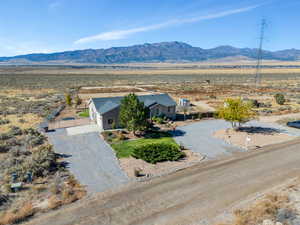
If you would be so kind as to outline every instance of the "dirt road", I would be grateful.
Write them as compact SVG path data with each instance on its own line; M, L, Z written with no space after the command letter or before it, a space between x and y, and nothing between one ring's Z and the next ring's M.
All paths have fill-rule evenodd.
M300 174L300 140L298 139L287 143L270 146L260 150L244 153L213 161L208 161L199 165L176 173L165 177L158 178L149 182L134 184L113 193L100 194L92 198L83 200L68 207L31 220L28 224L55 225L130 225L176 225L199 224L213 224L217 215L223 212L231 206L253 195L258 192L262 192L282 183L287 180Z

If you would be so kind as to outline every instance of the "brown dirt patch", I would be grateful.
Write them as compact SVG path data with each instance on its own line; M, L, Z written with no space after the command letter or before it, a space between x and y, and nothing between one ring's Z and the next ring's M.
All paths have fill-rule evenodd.
M121 168L126 172L129 177L135 178L134 172L135 168L140 170L142 175L147 175L154 176L163 174L168 173L174 170L182 168L194 163L200 162L203 158L200 154L194 153L193 152L189 150L185 150L186 157L180 161L176 161L172 162L170 161L153 164L148 163L140 159L136 159L132 157L119 159Z
M295 138L295 137L280 133L252 133L237 131L232 130L234 129L228 129L226 130L222 130L216 131L213 135L218 138L225 140L227 143L244 148L252 149L253 148L265 146L267 145L279 143L291 140ZM249 137L250 139L247 144L246 138Z

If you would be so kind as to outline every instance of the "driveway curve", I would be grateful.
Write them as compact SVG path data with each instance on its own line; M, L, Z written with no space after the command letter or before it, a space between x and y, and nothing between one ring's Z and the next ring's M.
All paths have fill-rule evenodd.
M228 155L234 152L239 152L246 151L245 149L235 146L231 145L224 141L213 136L213 133L219 130L231 128L231 124L223 120L206 120L182 126L177 128L174 139L178 144L182 144L189 149L195 152L205 156L209 159L214 158L221 155ZM245 124L245 126L250 126L268 128L272 128L278 130L279 132L287 134L291 136L300 136L300 130L291 128L277 124L273 123L266 123L254 120Z
M231 145L220 139L214 137L213 133L219 130L224 129L230 128L230 124L224 121L220 120L207 120L203 121L194 123L179 127L176 128L174 139L179 144L183 144L187 148L194 152L199 153L205 156L209 159L214 158L221 155L227 155L239 151L246 151L241 148L236 147Z

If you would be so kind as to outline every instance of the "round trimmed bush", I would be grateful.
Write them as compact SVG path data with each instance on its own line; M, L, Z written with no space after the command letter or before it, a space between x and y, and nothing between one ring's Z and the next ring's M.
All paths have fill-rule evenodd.
M282 105L286 102L286 100L283 94L279 93L278 92L275 96L275 100L277 104Z
M133 157L138 158L136 159L141 159L149 163L156 164L157 162L170 161L176 161L184 157L185 157L185 155L179 148L176 144L166 143L149 143L151 144L147 144L135 147L133 151Z

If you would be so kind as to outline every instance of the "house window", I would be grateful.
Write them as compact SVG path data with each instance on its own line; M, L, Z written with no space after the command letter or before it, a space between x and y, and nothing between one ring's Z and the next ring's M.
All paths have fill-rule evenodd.
M156 115L159 115L159 108L157 108L156 111Z
M108 123L109 125L113 124L113 119L108 119Z
M168 112L171 112L171 107L168 107Z

